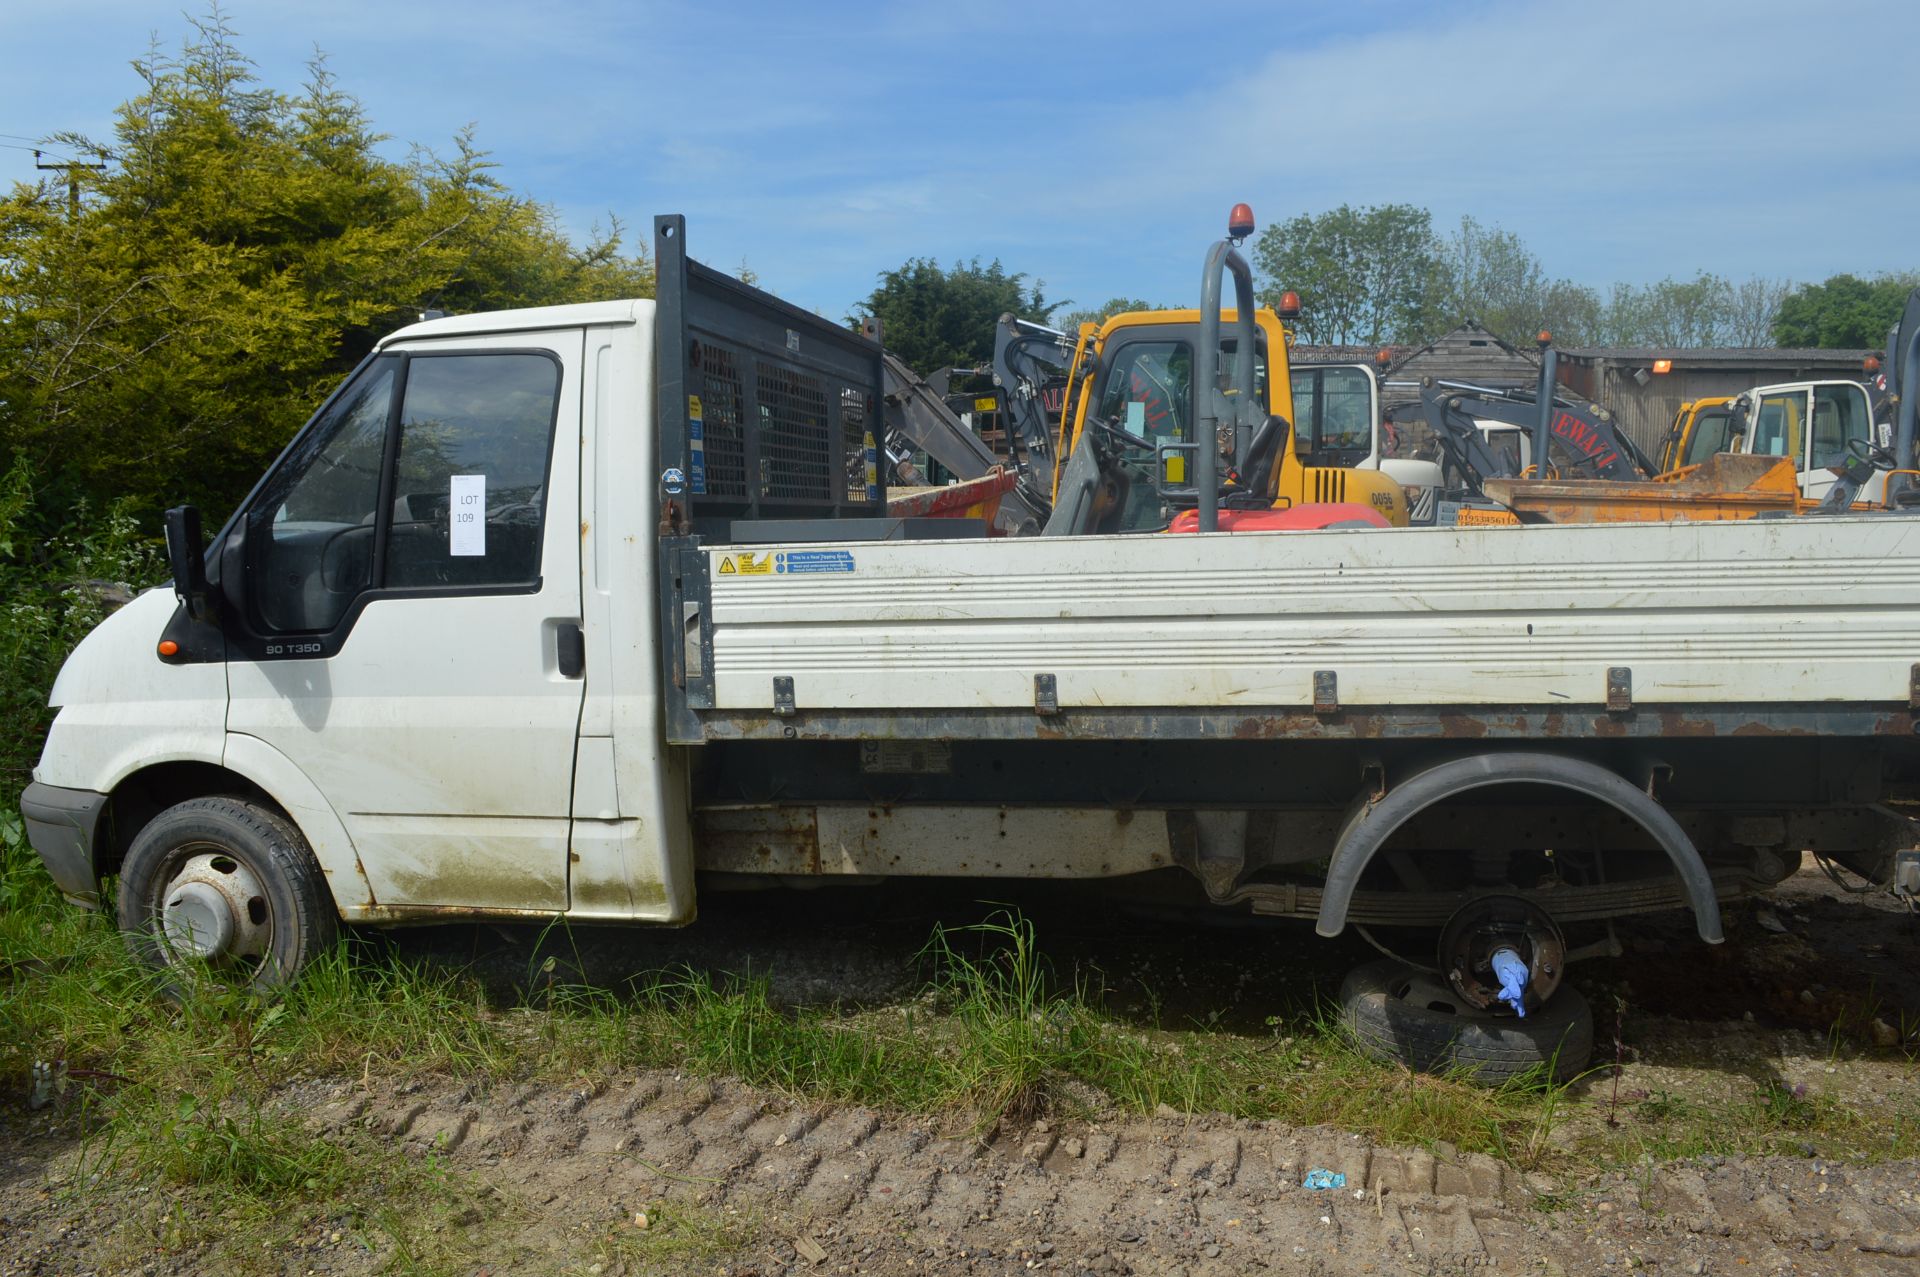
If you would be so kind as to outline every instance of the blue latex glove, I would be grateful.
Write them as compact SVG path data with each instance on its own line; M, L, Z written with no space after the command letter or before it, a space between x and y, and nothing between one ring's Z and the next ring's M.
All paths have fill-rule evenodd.
M1520 1018L1524 1018L1526 1014L1524 1002L1525 991L1530 979L1530 970L1514 949L1504 947L1496 950L1491 957L1491 966L1500 984L1499 999L1509 1004Z

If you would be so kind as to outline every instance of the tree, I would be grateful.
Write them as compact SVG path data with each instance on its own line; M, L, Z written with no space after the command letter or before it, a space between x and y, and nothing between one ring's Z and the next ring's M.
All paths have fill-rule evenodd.
M1791 280L1755 276L1733 287L1724 338L1729 346L1758 347L1773 345L1773 331L1780 305L1793 289Z
M1116 297L1095 308L1070 311L1055 322L1054 326L1070 335L1077 335L1081 325L1090 323L1098 325L1118 314L1166 309L1138 299Z
M1773 327L1774 340L1780 346L1834 348L1879 348L1885 343L1889 329L1898 321L1910 292L1920 285L1920 273L1909 272L1863 279L1847 273L1832 277L1820 284L1804 284L1780 301Z
M853 328L869 317L880 320L884 345L916 372L926 375L943 367L983 365L992 359L998 317L1006 313L1044 324L1061 303L1046 303L1041 281L1027 289L1025 274L1009 274L997 259L983 268L978 258L943 269L933 259L917 258L879 275L880 283L846 320Z
M1690 281L1678 281L1668 277L1650 285L1615 284L1602 317L1602 340L1612 345L1687 348L1713 347L1729 344L1736 290L1726 279L1704 271Z
M131 496L143 516L179 500L194 500L215 516L232 506L334 383L380 338L429 307L460 311L651 293L652 271L646 256L621 253L618 229L575 248L549 209L509 193L469 134L456 138L450 158L417 149L405 164L382 159L366 114L317 61L304 91L291 97L260 86L218 11L198 23L177 59L153 51L135 64L142 90L120 108L112 145L64 138L70 149L110 154L106 170L81 175L83 201L70 211L64 188L21 185L0 202L0 452L26 461L41 477L39 500L55 509L80 495Z
M1436 249L1429 212L1416 206L1400 204L1354 208L1346 205L1316 216L1304 214L1266 229L1255 244L1255 259L1268 284L1259 294L1264 305L1276 305L1281 291L1297 291L1303 305L1296 328L1305 340L1324 343L1374 343L1417 336L1425 325L1425 309L1436 268Z
M1432 291L1427 307L1430 329L1447 328L1469 319L1512 344L1530 345L1540 331L1548 331L1563 345L1586 344L1597 329L1601 300L1593 290L1564 279L1549 279L1542 265L1517 234L1498 227L1485 227L1469 216L1438 245Z

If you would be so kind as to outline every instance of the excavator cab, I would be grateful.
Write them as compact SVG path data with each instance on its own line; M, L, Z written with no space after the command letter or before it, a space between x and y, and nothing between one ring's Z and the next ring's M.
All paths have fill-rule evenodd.
M1197 411L1194 344L1200 325L1198 311L1140 312L1119 316L1105 324L1094 341L1092 372L1075 378L1082 390L1068 451L1077 450L1090 432L1098 435L1124 479L1125 496L1100 529L1106 531L1154 531L1168 526L1174 507L1193 504L1182 495L1194 482ZM1277 319L1267 312L1274 329L1260 332L1255 351L1255 392L1264 398L1268 384L1267 358L1279 329ZM1271 458L1292 433L1284 418L1274 418L1278 425L1266 431L1265 455ZM1227 336L1221 342L1220 368L1231 368L1237 353L1237 337ZM1223 321L1223 329L1234 322L1231 313Z
M1665 474L1684 467L1703 464L1714 455L1736 451L1741 437L1741 427L1733 410L1731 397L1718 397L1684 402L1680 406L1663 448L1659 470Z
M1062 477L1084 441L1096 435L1124 473L1125 498L1115 493L1101 531L1146 531L1164 528L1178 511L1194 504L1198 403L1194 385L1195 343L1202 325L1198 309L1124 313L1082 333L1069 379L1062 422ZM1223 500L1228 506L1268 508L1343 502L1368 505L1396 526L1408 522L1406 495L1397 481L1366 464L1377 465L1377 395L1364 368L1344 366L1287 371L1288 332L1274 310L1255 310L1254 390L1262 422L1236 450L1222 445ZM1229 395L1241 328L1236 310L1221 311L1218 392Z

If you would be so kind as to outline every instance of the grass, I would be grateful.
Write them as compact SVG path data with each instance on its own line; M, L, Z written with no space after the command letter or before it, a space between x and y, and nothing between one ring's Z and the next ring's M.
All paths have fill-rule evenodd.
M1108 1012L1099 980L1051 970L1029 920L1004 910L971 927L935 930L922 953L923 992L903 1004L857 1011L777 1008L764 980L682 970L653 973L623 992L550 983L533 1005L495 1009L465 974L396 960L383 945L347 938L278 1000L206 987L169 1002L126 953L108 919L64 906L11 827L0 820L0 1074L24 1079L35 1061L61 1062L66 1127L84 1132L78 1175L164 1187L178 1207L170 1216L130 1218L123 1232L202 1253L209 1270L247 1271L259 1255L234 1251L235 1220L252 1241L287 1247L331 1219L399 1272L457 1272L498 1247L518 1215L459 1173L370 1141L310 1139L279 1097L300 1079L431 1075L564 1082L650 1066L734 1078L802 1098L947 1117L976 1128L1048 1115L1208 1112L1357 1131L1382 1142L1486 1152L1521 1167L1559 1171L1633 1167L1704 1153L1796 1153L1879 1158L1920 1154L1920 1109L1863 1111L1768 1080L1721 1098L1658 1092L1611 1106L1606 1088L1553 1085L1542 1076L1491 1090L1459 1078L1414 1075L1370 1061L1347 1044L1330 1006L1301 1005L1254 1033L1131 1023ZM669 1272L737 1251L758 1236L759 1221L675 1206L650 1209L648 1228L611 1227L596 1241L605 1263Z

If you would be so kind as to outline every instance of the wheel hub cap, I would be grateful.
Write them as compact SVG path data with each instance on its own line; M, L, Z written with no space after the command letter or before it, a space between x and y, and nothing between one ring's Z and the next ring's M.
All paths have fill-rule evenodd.
M269 934L269 911L263 887L255 874L230 854L204 852L185 861L162 895L162 930L165 941L175 953L198 958L265 956Z

